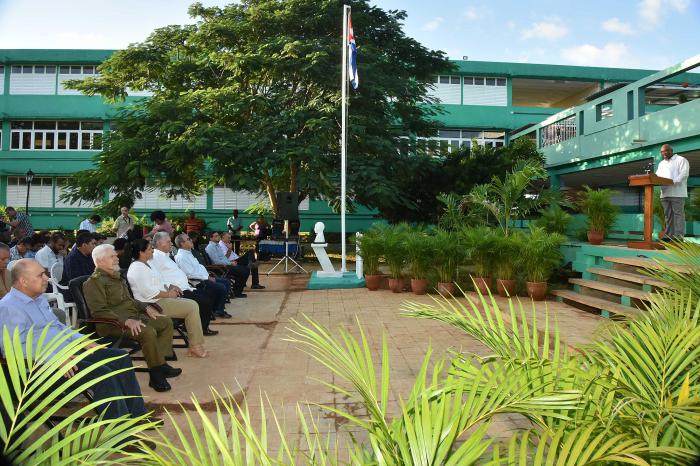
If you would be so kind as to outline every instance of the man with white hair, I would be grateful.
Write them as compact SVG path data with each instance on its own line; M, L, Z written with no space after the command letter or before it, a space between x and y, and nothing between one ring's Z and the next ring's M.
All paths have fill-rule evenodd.
M169 391L171 387L167 379L181 374L181 369L172 367L165 362L165 357L173 354L172 344L173 328L172 320L160 312L158 308L152 304L147 305L135 300L131 295L119 272L119 260L112 245L104 244L93 248L92 257L96 267L95 271L83 286L85 299L93 317L117 320L124 326L124 331L107 324L96 324L97 334L107 337L119 337L123 335L139 342L149 370L150 376L149 386L158 392Z
M208 336L218 335L218 331L210 330L209 325L214 310L212 298L203 290L198 289L194 287L189 283L188 276L181 270L176 262L171 259L169 255L173 245L169 234L165 232L157 232L153 238L153 257L150 262L150 266L159 273L165 285L173 285L182 290L182 297L193 300L198 303L203 335Z
M48 284L48 277L43 267L35 259L21 259L16 262L13 268L13 281L11 290L4 298L0 299L0 348L4 348L2 326L6 327L11 336L18 329L23 350L26 354L29 349L26 345L30 333L35 346L44 330L48 327L46 335L46 342L59 337L66 337L65 341L58 345L56 352L68 343L84 337L73 329L61 323L52 312L44 295ZM95 400L102 400L117 396L125 396L129 398L109 401L98 409L104 410L105 417L113 419L123 416L142 416L146 411L138 382L132 369L117 374L108 375L116 371L132 368L132 361L123 349L99 348L71 367L66 367L64 377L69 379L79 372L96 363L117 357L85 374L87 381L106 377L92 387ZM96 343L89 343L88 351L96 347Z

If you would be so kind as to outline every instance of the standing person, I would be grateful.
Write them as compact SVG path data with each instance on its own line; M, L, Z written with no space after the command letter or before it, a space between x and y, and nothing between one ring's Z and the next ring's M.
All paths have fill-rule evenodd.
M0 242L0 298L4 297L10 290L12 286L10 270L7 270L7 266L10 261L10 248L5 244Z
M259 253L259 245L260 241L266 238L269 234L269 225L263 215L260 215L256 221L252 222L249 226L250 230L254 231L255 239L255 254Z
M23 212L17 212L13 207L9 206L5 210L9 220L5 222L12 226L13 232L18 229L22 232L21 237L32 235L34 232L34 230L30 220L27 214Z
M63 264L64 258L67 254L66 248L67 244L65 237L62 233L57 232L50 235L49 239L45 246L37 252L35 258L46 270L49 274L54 264L59 263Z
M30 255L34 242L32 237L27 236L18 241L16 245L10 248L10 260L19 260L25 258L33 258L33 254Z
M234 245L234 252L238 255L240 255L241 233L243 227L241 219L239 217L239 209L234 209L232 213L233 215L227 219L227 227L233 241Z
M129 231L133 230L134 226L134 220L129 216L129 207L121 207L120 211L121 215L117 217L114 224L112 229L114 232L117 238L126 238Z
M685 201L688 196L687 185L687 180L689 176L689 163L684 157L673 153L672 147L668 144L664 144L660 151L662 159L657 168L656 175L673 180L673 185L661 185L661 202L664 212L666 227L666 233L665 238L672 240L682 240L685 234L685 216L684 207Z
M165 213L161 210L157 210L151 213L150 218L154 222L154 226L147 236L152 238L154 234L162 230L172 236L174 231L172 226L166 219Z
M97 224L101 222L101 216L97 215L93 215L88 218L82 221L79 226L79 230L83 230L87 231L91 233L96 233L97 228Z

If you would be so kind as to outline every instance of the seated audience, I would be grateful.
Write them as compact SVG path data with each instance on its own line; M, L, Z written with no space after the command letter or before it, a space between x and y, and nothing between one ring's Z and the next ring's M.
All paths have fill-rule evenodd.
M118 320L126 329L125 336L139 342L150 374L149 386L158 392L169 391L171 387L166 378L178 376L183 370L169 366L165 361L165 357L173 354L172 344L173 332L172 320L160 312L157 307L139 302L132 297L126 284L119 274L118 258L112 245L103 244L94 248L92 255L96 270L83 285L85 299L93 318ZM124 331L110 324L96 324L98 335L106 337L121 337Z
M96 245L96 242L93 234L86 232L77 236L75 246L67 256L64 261L62 284L67 285L70 280L77 277L88 275L92 275L95 269L91 254Z
M193 244L190 238L187 234L180 234L175 239L175 244L178 249L175 259L178 266L185 274L188 280L195 284L196 288L210 294L214 297L214 312L217 317L232 318L225 310L226 299L229 293L230 288L230 284L229 280L222 278L218 278L210 274L202 264L197 260L193 254Z
M126 273L131 262L131 247L129 241L125 238L118 238L114 240L113 245L119 259L119 263L120 271Z
M32 248L34 244L32 237L26 236L17 242L10 250L10 260L17 260L25 258L33 258Z
M46 335L47 341L60 335L69 334L68 339L57 348L58 351L69 342L84 337L77 332L58 321L50 309L47 301L43 294L48 286L48 277L40 264L32 259L21 259L14 265L12 288L6 296L0 300L0 346L4 349L2 326L6 327L11 338L15 329L19 329L22 347L26 355L28 349L26 345L29 334L32 334L35 345L45 328L49 328ZM125 396L130 398L113 400L97 409L103 410L106 418L114 419L123 416L143 416L146 412L139 385L133 369L109 376L94 385L91 390L96 401L103 400L117 396ZM71 378L75 373L87 369L90 365L119 356L123 356L98 367L85 375L86 380L95 380L115 371L132 368L132 361L123 349L101 348L88 355L71 367L66 367L64 377ZM95 348L97 344L91 343L88 348Z
M264 286L260 285L259 280L258 264L255 259L255 255L252 251L248 250L241 256L234 252L234 247L232 243L230 233L226 232L222 232L220 235L219 247L226 257L230 260L233 265L240 265L249 268L252 279L251 289L264 289Z
M173 236L174 230L172 226L166 219L165 213L161 210L157 210L151 213L150 218L154 223L153 229L148 233L147 237L152 237L156 232L163 231Z
M49 274L54 264L58 263L62 264L67 253L67 244L65 236L61 232L57 232L50 235L50 236L44 247L37 252L35 258L46 270Z
M91 233L96 233L97 229L97 224L101 222L102 219L99 215L95 214L86 219L81 222L79 226L79 230L85 230Z
M211 336L218 334L219 332L209 329L209 323L214 312L213 305L213 296L205 291L194 287L189 283L187 275L180 269L178 265L169 255L173 245L169 235L164 232L159 232L154 235L153 242L154 249L152 259L147 263L151 268L158 272L165 286L173 285L182 290L182 297L193 300L198 304L201 323L204 335Z
M149 241L145 239L141 239L132 243L132 257L133 261L128 270L127 277L135 299L143 303L157 303L163 310L164 314L172 318L184 319L189 341L188 356L204 358L209 355L204 348L204 341L198 303L192 300L182 297L183 291L175 285L166 286L159 272L150 266L149 262L153 256L153 249Z
M10 290L12 286L11 278L11 274L7 267L7 266L10 261L10 248L4 243L0 243L0 298L4 297Z
M205 251L213 264L225 266L229 277L234 280L234 285L233 289L235 298L243 298L247 296L241 292L245 286L247 279L250 274L250 269L241 265L234 265L224 254L219 246L220 236L218 232L211 232L209 244L206 246Z

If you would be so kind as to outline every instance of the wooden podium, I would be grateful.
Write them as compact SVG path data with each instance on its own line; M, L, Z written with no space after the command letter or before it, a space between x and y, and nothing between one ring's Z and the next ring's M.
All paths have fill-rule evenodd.
M630 187L640 186L644 187L644 241L628 241L628 247L631 248L651 250L652 249L664 249L664 246L657 242L652 241L652 234L654 222L654 186L661 185L670 185L674 183L671 179L660 177L652 173L640 175L633 175L628 178Z

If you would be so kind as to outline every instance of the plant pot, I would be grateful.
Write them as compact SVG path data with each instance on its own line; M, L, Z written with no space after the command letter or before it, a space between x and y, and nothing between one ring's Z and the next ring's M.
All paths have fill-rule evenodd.
M379 274L375 275L365 275L365 278L366 288L371 291L375 291L379 289L380 288L383 276Z
M532 300L537 301L543 301L547 293L547 282L531 282L527 281L526 286L528 295Z
M414 294L418 295L422 295L426 294L427 290L428 282L426 279L411 279L411 289Z
M401 293L403 290L404 286L404 282L403 278L389 278L389 289L394 293Z
M506 297L510 296L511 297L515 296L516 288L516 281L511 279L497 279L497 289L498 295L502 297Z
M454 296L455 289L455 285L454 282L438 282L438 292L442 295L446 297Z
M600 231L593 230L589 230L587 233L587 237L590 244L594 245L598 245L602 244L604 237L604 233Z
M492 286L492 281L491 277L472 277L475 286L479 293L484 296L488 296L490 291L490 287Z

